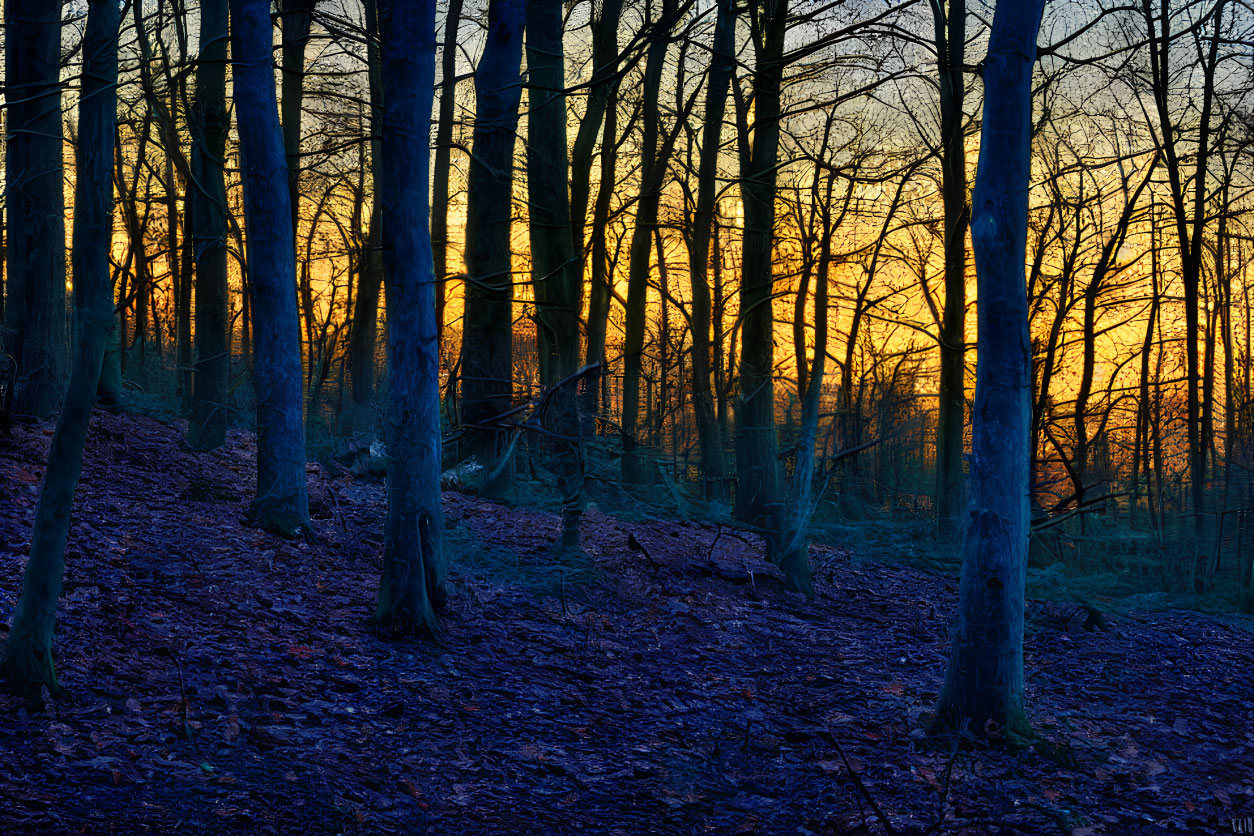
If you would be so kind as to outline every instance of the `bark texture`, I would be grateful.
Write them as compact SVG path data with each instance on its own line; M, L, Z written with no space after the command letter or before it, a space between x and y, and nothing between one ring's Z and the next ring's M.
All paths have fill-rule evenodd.
M272 33L268 0L230 0L233 65L233 82L243 175L245 227L247 238L248 289L251 297L253 336L253 379L257 405L257 490L249 514L256 524L286 536L295 536L309 529L308 496L303 420L300 338L296 299L295 255L286 166L276 98L271 55Z
M374 619L403 633L434 634L437 628L435 611L446 599L442 545L443 523L440 488L441 453L438 326L436 320L436 284L429 226L429 137L435 73L435 0L383 0L380 10L383 39L383 81L385 88L381 140L388 176L378 183L382 214L382 242L388 310L388 498L383 571Z
M960 589L959 622L953 639L936 721L940 727L956 727L966 721L977 735L1004 731L1016 736L1029 732L1024 706L1023 635L1029 516L1031 354L1025 276L1029 177L1031 160L1031 85L1043 0L1002 0L997 7L986 61L984 122L973 204L972 233L977 270L979 335L970 486L970 511Z

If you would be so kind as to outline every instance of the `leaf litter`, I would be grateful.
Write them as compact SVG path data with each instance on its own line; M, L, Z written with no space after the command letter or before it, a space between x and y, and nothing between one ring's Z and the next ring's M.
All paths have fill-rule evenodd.
M812 602L785 590L754 537L725 528L664 520L621 521L591 508L582 523L587 565L556 564L549 555L560 525L557 515L446 492L451 596L441 643L396 641L368 625L379 570L385 495L380 482L309 465L316 538L289 542L244 525L255 459L252 436L233 430L224 448L207 454L188 450L178 427L147 418L98 412L93 421L69 544L57 639L58 672L67 694L38 706L0 695L0 830L5 832L408 833L1029 833L1098 834L1226 832L1254 810L1254 637L1243 622L1180 612L1109 615L1110 632L1084 630L1073 606L1031 602L1026 650L1029 710L1039 741L1018 750L928 736L926 727L939 692L956 581L830 546L814 545L818 597ZM51 429L44 423L18 423L0 450L0 639L15 605Z

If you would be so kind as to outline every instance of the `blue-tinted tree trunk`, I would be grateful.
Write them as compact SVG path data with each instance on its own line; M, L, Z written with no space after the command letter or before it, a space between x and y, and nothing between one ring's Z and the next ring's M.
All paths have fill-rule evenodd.
M1025 272L1031 140L1031 85L1043 0L1001 0L997 6L985 67L985 102L980 154L973 200L972 233L978 280L978 342L970 489L970 509L960 590L959 624L953 640L936 722L943 728L969 721L976 734L1001 730L1020 735L1028 730L1023 698L1023 642L1025 585L1029 528L1030 404L1031 364Z
M43 0L8 0L5 4L6 174L5 198L9 237L7 251L6 350L17 362L17 385L12 409L17 412L52 417L60 409L69 365L65 298L66 286L60 73L61 5Z
M253 378L257 404L258 464L256 493L249 515L262 528L292 537L309 528L306 464L302 415L302 372L296 298L295 256L286 164L277 109L272 57L272 34L268 0L230 0L233 65L233 81L243 175L245 227L247 238L248 288L252 298L253 351Z
M228 221L223 165L229 122L225 98L225 76L228 36L228 0L202 0L200 7L200 44L192 122L192 165L194 176L190 195L196 271L196 361L192 410L187 439L195 449L213 449L223 444L227 422L230 367L229 344L229 295L226 242Z
M382 214L382 239L387 306L388 377L390 401L388 413L388 509L385 533L384 569L375 614L375 619L404 633L433 633L436 628L435 610L445 599L442 547L443 522L439 482L441 459L438 326L436 320L436 280L429 227L430 126L435 74L435 0L384 0L380 4L382 31L384 101L381 140L387 176L377 184Z
M37 510L23 585L0 667L14 690L37 696L44 685L54 694L59 688L51 656L56 613L64 572L64 558L72 505L82 466L82 454L104 356L113 325L113 296L108 256L112 238L113 181L111 176L116 116L117 46L120 10L117 0L91 0L84 42L84 68L80 101L73 239L74 298L77 323L74 357L69 385L50 447L48 466Z

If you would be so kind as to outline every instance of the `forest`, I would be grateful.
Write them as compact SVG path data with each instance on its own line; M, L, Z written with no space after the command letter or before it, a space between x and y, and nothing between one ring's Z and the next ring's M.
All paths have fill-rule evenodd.
M4 0L0 337L0 830L15 833L352 833L1101 834L1254 832L1254 19L1242 0Z

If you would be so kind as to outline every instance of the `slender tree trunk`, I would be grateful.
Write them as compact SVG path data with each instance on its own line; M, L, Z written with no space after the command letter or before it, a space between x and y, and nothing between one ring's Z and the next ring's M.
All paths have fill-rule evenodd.
M753 140L743 173L744 230L740 298L741 338L740 361L740 403L736 439L737 487L734 515L741 521L774 533L781 532L782 504L775 421L774 380L773 253L776 187L785 40L788 10L788 0L761 0L754 39L757 65L753 78L754 105ZM768 535L768 555L772 557L779 545Z
M808 551L808 526L815 507L814 490L817 434L828 347L829 291L829 275L831 258L833 175L829 175L820 194L820 179L817 172L812 190L813 200L810 212L819 216L819 252L815 255L814 330L813 358L804 376L805 384L801 386L801 416L796 449L796 462L788 511L783 517L778 564L790 585L812 597L814 593ZM799 371L807 363L803 351L797 358Z
M624 481L633 484L648 483L653 472L642 459L639 448L640 388L647 321L648 281L652 258L654 229L657 224L663 175L665 167L659 148L660 116L660 86L669 39L670 0L664 0L662 19L653 25L642 86L643 134L641 142L641 184L630 248L624 334L623 400L621 420L623 451L622 460Z
M577 381L569 378L576 373L579 361L579 312L582 281L581 261L576 258L570 233L571 218L567 187L570 172L567 161L565 74L562 0L528 0L526 16L529 109L527 159L532 277L537 313L537 340L543 386L552 390L544 421L557 438L558 486L562 496L563 530L559 550L578 549L578 534L583 502L583 464L578 443Z
M69 385L50 447L48 466L37 509L22 591L0 662L0 671L16 691L37 696L44 685L54 694L60 690L51 656L56 614L64 573L64 558L73 501L82 466L82 455L107 342L113 325L112 287L108 255L112 239L113 184L111 175L116 113L117 51L120 7L116 0L91 0L83 46L84 66L80 100L73 241L74 298L76 317L75 351Z
M349 408L341 418L343 429L349 433L374 425L375 363L377 347L378 313L383 277L380 222L382 215L376 202L372 210L367 229L366 247L362 255L358 287L353 310L348 346L351 397ZM380 50L378 40L379 24L376 0L364 0L367 35L367 58L370 93L370 116L367 123L371 140L369 145L372 175L376 198L382 178L381 153L377 127L383 104Z
M59 4L40 0L8 0L5 4L5 72L7 100L5 201L8 222L6 327L9 333L7 351L17 363L14 412L46 416L56 415L61 406L69 363L66 312L66 283L60 70L61 21Z
M281 129L279 124L271 58L272 34L268 0L230 0L233 69L233 83L243 177L249 289L252 299L254 351L253 377L257 403L258 466L256 494L249 515L263 528L288 536L296 536L310 528L302 408L302 374L297 306L294 243Z
M444 324L444 314L449 273L448 264L448 215L451 185L450 181L451 161L457 85L456 69L457 39L464 0L449 0L441 52L441 86L434 160L434 188L431 233L437 282L436 295L436 321L442 331Z
M385 532L384 566L374 619L404 633L435 633L436 611L446 599L442 545L443 525L440 488L441 450L438 325L436 319L436 285L429 229L429 132L435 80L435 0L382 0L384 105L382 117L382 151L389 175L378 184L383 219L382 238L388 312L388 509Z
M513 161L521 90L520 71L525 4L524 0L490 0L487 42L475 75L477 109L468 182L465 309L461 361L462 424L472 428L469 447L493 476L485 486L487 494L500 494L509 483L509 463L500 460L505 454L502 433L478 426L506 411L512 399L512 313L513 279L510 234L512 215Z
M581 266L585 255L585 231L589 198L591 190L591 173L597 138L602 132L602 123L611 104L616 105L617 84L615 80L619 63L618 36L623 0L603 0L599 14L593 22L592 71L584 116L580 121L571 153L570 193L572 244L573 251ZM608 133L601 143L601 154L606 155L617 138Z
M966 0L949 0L942 12L942 0L931 0L938 57L942 154L942 189L945 223L945 296L940 333L940 365L936 460L937 464L937 502L938 520L942 533L949 535L958 532L966 497L963 457L965 426L965 404L966 240L970 222L970 208L967 197L963 63L965 59L966 27Z
M710 247L718 187L717 176L723 125L729 88L735 60L736 0L718 0L717 14L698 169L698 193L691 241L689 266L692 301L692 366L693 404L696 420L701 466L707 499L727 500L726 465L715 410L710 338L713 310L709 281Z
M306 47L309 40L315 0L279 0L281 28L282 133L288 176L288 187L292 226L294 237L299 231L300 174L301 170L300 146L302 126Z
M192 413L188 431L188 442L194 449L214 449L224 442L228 416L228 390L230 375L227 219L224 161L229 122L225 96L225 75L229 34L227 0L200 0L200 43L192 121L192 163L194 178L190 194L196 275L195 337L196 357Z
M1190 484L1196 530L1200 533L1204 527L1205 497L1205 445L1201 434L1202 412L1200 399L1199 316L1199 291L1202 269L1202 239L1207 213L1206 198L1212 135L1211 119L1214 102L1216 64L1226 0L1217 0L1213 10L1212 36L1202 68L1197 145L1193 181L1194 191L1192 213L1188 210L1188 185L1182 172L1176 141L1178 130L1168 104L1174 76L1170 60L1172 36L1170 25L1172 10L1169 0L1160 0L1159 25L1155 26L1152 0L1142 0L1142 10L1147 29L1153 97L1157 111L1160 148L1163 154L1175 215L1177 235L1180 252L1185 315L1185 335L1187 390L1187 428L1190 468Z
M973 731L987 735L997 727L1017 736L1028 731L1023 694L1023 649L1024 603L1029 527L1030 399L1031 357L1024 272L1031 156L1032 73L1044 0L1001 0L996 9L986 62L984 120L973 206L972 233L979 285L977 370L970 487L971 509L960 588L959 623L953 639L936 721L940 727L956 727L968 720Z
M599 370L589 376L586 386L585 409L590 416L597 412L600 393L608 378L604 373L605 350L613 280L608 238L611 203L616 183L618 150L617 126L618 122L617 87L616 82L610 95L611 101L605 112L601 144L598 195L595 200L591 230L590 265L590 285L587 324L586 365L597 365ZM574 223L580 223L579 214L573 214Z

